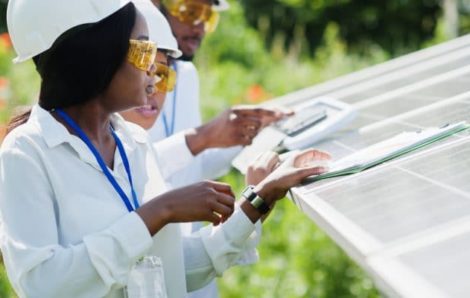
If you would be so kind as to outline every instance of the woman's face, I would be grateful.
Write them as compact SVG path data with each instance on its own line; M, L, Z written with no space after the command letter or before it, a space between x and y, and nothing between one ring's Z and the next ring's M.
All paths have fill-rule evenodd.
M166 97L166 93L156 90L157 91L147 96L147 102L145 105L122 112L120 113L126 120L137 124L147 130L151 128L154 124L157 118L161 111ZM159 51L156 58L156 62L169 66L169 62L166 54L160 51Z
M145 105L147 101L147 95L154 92L154 85L156 80L154 76L149 76L147 72L139 69L126 60L122 64L111 81L103 96L103 103L110 112L116 112L139 106ZM147 25L144 18L141 13L137 10L136 22L132 31L130 39L143 40L148 40L148 32Z

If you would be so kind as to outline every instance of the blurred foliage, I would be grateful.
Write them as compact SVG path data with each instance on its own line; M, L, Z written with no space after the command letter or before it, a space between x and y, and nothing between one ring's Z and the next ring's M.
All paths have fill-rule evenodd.
M3 262L0 263L1 264L2 264L0 267L0 297L5 298L12 298L17 297L11 287L8 281L7 275L4 266L3 268Z
M358 51L364 51L372 44L377 44L389 53L394 54L400 53L403 48L416 49L424 42L432 38L438 19L442 13L441 8L442 0L406 0L384 1L366 0L362 1L350 0L240 0L245 10L245 14L251 26L258 29L269 47L280 43L286 48L302 46L304 52L313 53L322 43L323 34L329 23L333 22L338 24L340 29L340 37L345 41L349 48Z
M0 36L0 138L2 134L2 127L6 124L16 108L29 104L34 101L39 88L39 77L34 70L34 64L30 61L13 66L12 61L15 55L11 45L11 42L7 33L2 33Z
M0 32L4 32L7 31L6 20L6 10L8 2L8 0L0 0Z
M266 51L261 34L249 26L243 17L243 10L240 4L231 2L231 10L223 13L221 22L216 32L207 37L198 53L195 62L199 70L201 83L201 100L204 106L205 119L209 119L221 110L235 104L246 103L254 103L291 92L388 59L392 57L379 47L371 45L367 50L359 54L350 53L346 43L340 38L340 29L336 23L329 23L322 38L322 45L317 49L315 60L303 55L295 50L287 51L282 47L273 47L270 51ZM259 97L255 96L257 92L262 93Z

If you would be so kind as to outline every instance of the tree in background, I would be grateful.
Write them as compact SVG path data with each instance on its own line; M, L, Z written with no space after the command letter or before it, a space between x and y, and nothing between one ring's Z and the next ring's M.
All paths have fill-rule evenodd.
M0 32L5 32L7 31L6 18L6 12L8 1L9 0L0 0Z
M403 49L417 49L426 41L433 38L437 23L442 11L441 6L441 0L404 0L386 1L364 0L241 0L248 22L262 33L268 47L281 45L288 50L300 50L305 53L314 53L320 44L324 31L328 24L332 22L338 24L340 29L340 36L351 49L361 52L366 50L372 44L378 45L393 55Z

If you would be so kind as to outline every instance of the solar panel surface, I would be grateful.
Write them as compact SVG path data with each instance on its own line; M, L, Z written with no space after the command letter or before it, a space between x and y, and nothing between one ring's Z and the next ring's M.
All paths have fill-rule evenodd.
M320 181L292 189L293 201L332 237L361 265L369 272L383 291L391 296L420 297L468 297L470 292L469 278L470 258L470 133L466 131L400 158L358 174ZM349 127L314 145L320 149L328 151L336 158L341 158L366 147L402 132L466 120L470 122L470 35L409 55L341 78L288 95L273 102L290 104L303 102L319 95L331 96L354 105L359 111L359 115Z

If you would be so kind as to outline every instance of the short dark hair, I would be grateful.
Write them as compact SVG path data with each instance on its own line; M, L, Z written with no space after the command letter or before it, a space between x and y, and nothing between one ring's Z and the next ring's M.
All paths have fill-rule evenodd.
M63 108L83 103L105 91L115 74L126 58L129 46L129 39L136 20L136 10L134 4L130 3L98 23L80 25L69 30L60 37L56 41L50 49L33 58L37 69L42 79L39 100L40 106L47 110L58 108Z

